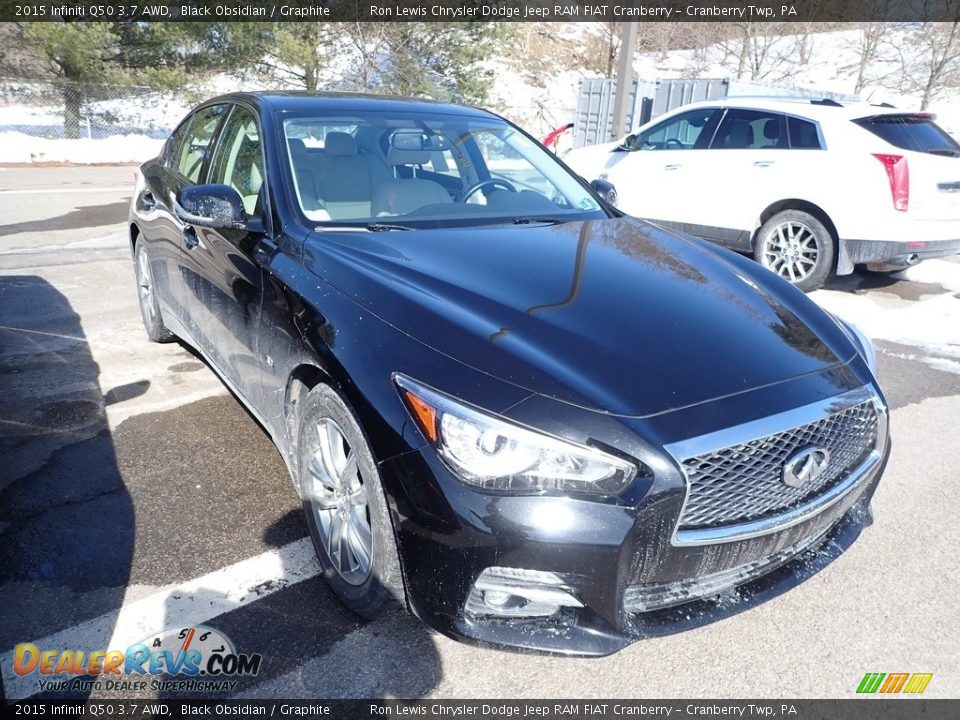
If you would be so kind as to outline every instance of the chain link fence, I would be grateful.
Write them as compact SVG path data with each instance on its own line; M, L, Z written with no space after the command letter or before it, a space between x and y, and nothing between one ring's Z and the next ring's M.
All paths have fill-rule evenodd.
M166 137L191 106L190 100L177 94L139 86L33 80L16 78L0 78L0 134L13 132L46 139L78 138L101 139L110 137L135 135L158 139Z

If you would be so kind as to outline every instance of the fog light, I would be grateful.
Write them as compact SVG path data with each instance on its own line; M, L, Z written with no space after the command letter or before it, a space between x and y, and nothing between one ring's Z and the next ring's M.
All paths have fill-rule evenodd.
M492 567L484 570L474 584L465 604L467 614L506 617L546 617L554 614L562 607L583 607L582 603L573 595L571 589L559 575L550 572L500 567Z

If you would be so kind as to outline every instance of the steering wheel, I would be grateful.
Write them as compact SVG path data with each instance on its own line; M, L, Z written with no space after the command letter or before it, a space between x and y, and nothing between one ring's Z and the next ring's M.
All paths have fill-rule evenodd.
M481 189L488 186L493 187L499 186L511 192L516 193L517 191L516 187L506 180L498 178L491 178L487 180L481 181L471 186L462 193L460 201L465 204L471 196Z
M664 141L667 148L684 148L686 147L682 142L675 138L670 138Z

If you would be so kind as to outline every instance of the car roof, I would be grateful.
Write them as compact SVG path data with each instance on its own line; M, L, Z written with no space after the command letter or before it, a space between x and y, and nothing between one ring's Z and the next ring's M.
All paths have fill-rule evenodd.
M871 104L860 101L848 101L825 98L770 96L736 96L713 100L700 101L681 106L684 110L700 107L717 107L767 110L807 117L818 120L847 119L888 114L903 114L910 111L901 110L887 104Z
M478 108L422 98L357 93L292 91L235 92L208 99L203 105L240 100L244 100L258 107L279 112L299 112L315 110L327 112L353 112L364 111L437 113L493 117L493 113Z

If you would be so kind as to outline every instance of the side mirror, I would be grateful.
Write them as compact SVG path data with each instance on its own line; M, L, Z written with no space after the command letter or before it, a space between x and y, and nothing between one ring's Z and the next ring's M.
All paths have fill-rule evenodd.
M618 198L617 192L615 186L611 183L602 179L596 179L590 182L590 185L601 198L611 205L616 206Z
M628 150L633 150L637 148L637 134L629 134L624 140L621 147Z
M222 184L207 184L187 187L178 192L174 209L178 218L189 225L218 229L247 229L248 225L246 213L240 195L233 187Z

